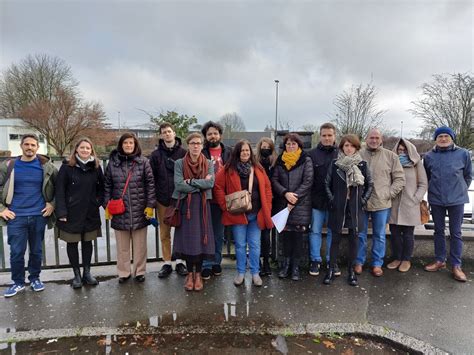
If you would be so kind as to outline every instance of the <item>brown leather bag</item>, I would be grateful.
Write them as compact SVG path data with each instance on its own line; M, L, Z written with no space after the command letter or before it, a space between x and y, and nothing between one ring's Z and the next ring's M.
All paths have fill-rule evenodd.
M164 223L172 227L177 227L181 225L181 219L180 206L181 198L180 200L179 196L177 201L173 202L166 208L164 216Z
M249 179L249 190L243 190L232 193L225 196L226 208L229 213L234 214L239 214L247 212L252 209L251 195L252 187L253 187L254 171L252 166Z
M429 223L430 213L427 201L423 200L420 203L420 211L421 223L424 224Z

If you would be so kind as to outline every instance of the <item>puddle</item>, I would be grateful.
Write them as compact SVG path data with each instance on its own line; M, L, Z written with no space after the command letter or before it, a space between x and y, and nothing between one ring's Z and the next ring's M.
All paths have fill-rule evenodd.
M372 339L357 337L358 336L332 334L321 336L309 335L293 336L289 335L285 336L229 334L161 334L145 335L135 334L137 335L111 335L99 337L75 337L23 342L10 344L0 344L0 354L62 354L67 353L74 354L95 353L108 354L118 353L141 354L149 353L166 354L223 354L279 354L283 353L294 354L310 354L329 353L349 355L358 354L406 354L407 350Z

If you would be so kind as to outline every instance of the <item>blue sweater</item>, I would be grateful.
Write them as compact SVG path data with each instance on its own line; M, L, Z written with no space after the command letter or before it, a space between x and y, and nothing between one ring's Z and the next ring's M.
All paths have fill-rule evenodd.
M469 202L468 189L472 180L472 167L470 154L467 150L454 145L445 150L435 147L424 156L424 165L428 179L428 202L433 205L448 206L462 205Z
M26 162L19 159L15 160L14 189L13 199L9 209L11 210L18 216L35 216L42 215L41 210L45 208L45 202L42 191L43 177L43 169L38 158L37 158L30 162Z

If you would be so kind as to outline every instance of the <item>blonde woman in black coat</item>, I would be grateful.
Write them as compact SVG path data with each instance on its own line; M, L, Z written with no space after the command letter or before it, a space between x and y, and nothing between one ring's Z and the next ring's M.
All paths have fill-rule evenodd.
M76 289L81 288L83 284L92 285L97 285L98 281L90 274L90 267L94 240L101 235L101 223L99 209L103 202L104 192L104 177L92 143L88 138L82 138L77 143L69 159L64 162L59 171L56 182L56 209L58 237L67 243L67 254L75 276L70 285ZM78 247L79 242L81 242L83 273L81 278Z

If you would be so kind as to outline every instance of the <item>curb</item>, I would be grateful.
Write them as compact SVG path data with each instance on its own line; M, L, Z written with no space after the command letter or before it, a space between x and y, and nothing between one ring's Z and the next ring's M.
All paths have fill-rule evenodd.
M307 324L296 324L285 326L272 326L262 329L262 327L226 325L205 327L201 326L163 326L155 327L151 326L123 327L118 328L108 327L91 327L64 329L37 330L0 333L0 343L13 342L33 341L42 339L87 336L133 335L137 333L144 334L238 334L242 335L249 334L266 334L275 335L288 334L292 335L342 333L375 339L399 347L412 353L427 354L450 354L445 351L418 339L385 327L364 323L311 323Z

